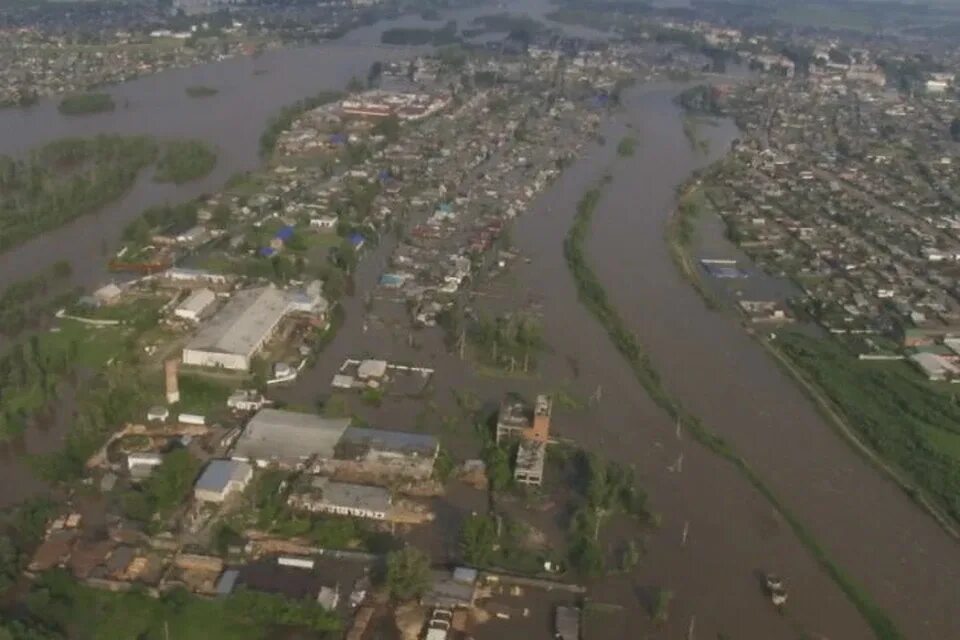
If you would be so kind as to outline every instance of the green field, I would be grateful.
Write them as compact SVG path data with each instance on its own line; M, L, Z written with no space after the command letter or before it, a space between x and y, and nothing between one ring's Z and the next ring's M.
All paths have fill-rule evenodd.
M866 444L884 460L892 465L920 488L955 521L960 521L960 407L954 394L929 383L907 363L899 361L888 362L862 361L836 341L819 339L795 332L784 332L774 344L832 404L844 420Z

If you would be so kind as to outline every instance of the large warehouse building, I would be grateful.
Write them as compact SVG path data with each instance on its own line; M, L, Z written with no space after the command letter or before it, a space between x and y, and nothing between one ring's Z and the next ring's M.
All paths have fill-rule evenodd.
M294 468L313 458L333 458L335 449L351 419L329 419L316 415L270 409L263 409L252 418L237 441L232 454L233 459L254 463L260 466L275 464L287 468Z
M439 448L436 438L426 435L348 426L350 419L329 419L317 415L263 408L252 418L239 438L232 453L232 458L256 464L262 467L274 464L287 468L299 468L310 462L313 473L361 478L370 475L380 478L425 479L431 476Z
M182 358L184 364L244 371L249 370L252 359L270 338L286 315L293 312L302 312L323 315L328 308L318 283L310 284L304 292L287 292L271 286L239 292L210 320L184 348Z

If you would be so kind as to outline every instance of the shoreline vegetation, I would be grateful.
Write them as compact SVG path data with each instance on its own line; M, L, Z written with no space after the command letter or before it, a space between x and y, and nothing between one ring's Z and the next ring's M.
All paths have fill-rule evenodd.
M217 153L206 144L196 140L176 140L166 144L158 160L154 179L158 182L167 183L181 184L205 177L214 169L217 161Z
M628 136L624 136L617 145L617 154L622 157L632 157L635 153L637 141L634 137Z
M0 155L0 251L4 251L82 216L96 211L119 198L131 188L140 172L156 160L158 149L156 142L148 136L101 135L91 138L66 138L49 143L35 150L22 160Z
M116 109L116 104L111 96L106 93L87 93L83 94L68 95L62 98L58 106L58 111L64 115L84 115L112 111Z
M613 344L630 366L636 378L654 403L672 419L676 421L702 445L736 467L750 484L779 512L795 535L827 574L844 593L869 625L878 640L903 640L904 636L877 603L834 562L830 558L811 533L786 507L747 462L721 437L715 434L668 393L648 355L609 299L605 289L587 261L585 244L591 230L592 221L603 192L602 185L589 189L578 203L574 221L564 241L564 255L575 284L580 301L604 328ZM610 182L609 176L602 182Z
M398 27L385 30L381 36L382 44L414 46L430 45L439 46L455 44L460 42L456 21L449 21L444 26L437 29L421 28L408 28Z
M219 89L212 87L201 85L197 85L193 86L190 86L185 89L185 92L188 97L195 98L203 98L215 96L219 93Z
M957 413L952 402L910 380L903 364L872 364L856 360L839 345L795 332L783 332L774 340L760 339L760 343L769 351L781 368L794 378L831 426L865 459L892 480L919 506L928 512L952 538L960 539L957 522L956 488L946 476L945 464L933 464L913 457L913 446L921 450L929 447L922 437L905 445L897 440L890 427L915 421L917 416L934 412ZM832 374L846 379L842 386L832 389L821 381ZM846 395L861 391L868 393L863 404L850 400ZM942 430L946 439L960 438L956 430L948 426ZM918 394L914 402L905 404L904 393L912 390ZM852 420L851 411L863 415L863 420ZM872 411L883 415L877 420L869 418ZM935 457L948 464L946 453ZM853 425L870 424L867 429Z
M668 221L665 235L673 262L680 272L681 276L692 286L710 311L718 311L723 308L717 297L709 290L702 277L689 250L696 232L696 220L702 215L706 197L701 188L696 186L691 186L682 190L678 198L678 204Z

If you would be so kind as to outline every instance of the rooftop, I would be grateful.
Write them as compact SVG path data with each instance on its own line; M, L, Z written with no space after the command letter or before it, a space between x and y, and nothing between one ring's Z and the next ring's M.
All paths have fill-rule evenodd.
M546 455L546 443L525 439L520 441L517 453L516 464L516 471L519 473L542 475L544 467Z
M195 489L222 493L231 482L241 482L245 481L251 469L248 463L242 461L217 459L210 462L196 482Z
M334 448L343 435L349 424L350 419L329 419L317 415L270 409L262 409L250 420L237 442L232 455L235 459L250 460L274 460L290 464L296 464L310 457L334 458Z
M312 486L321 492L323 503L333 506L357 509L363 509L375 512L386 512L391 506L391 494L387 489L380 487L331 481L327 478L319 477L313 480Z
M427 457L431 457L437 453L438 441L432 436L412 433L357 427L349 427L344 431L337 448L337 456L343 458L352 458L361 456L369 450L392 452Z
M215 299L215 295L210 289L202 288L195 291L178 306L178 310L186 311L198 314L208 307Z
M239 292L206 324L188 344L186 348L191 350L212 351L250 356L289 310L290 300L286 293L274 287L264 287Z

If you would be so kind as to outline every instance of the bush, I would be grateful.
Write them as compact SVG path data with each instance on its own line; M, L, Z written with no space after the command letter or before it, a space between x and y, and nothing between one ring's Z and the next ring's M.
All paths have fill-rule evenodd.
M68 115L76 115L97 113L114 110L116 106L111 96L105 93L89 93L66 96L62 99L59 105L58 109L61 114Z
M159 182L169 182L180 184L201 178L209 174L217 163L217 154L204 143L194 140L186 141L176 141L168 143L158 162L155 180Z
M405 548L389 553L386 559L386 571L385 578L386 586L392 598L397 601L405 601L420 597L426 592L430 581L430 561L424 553L412 547Z

